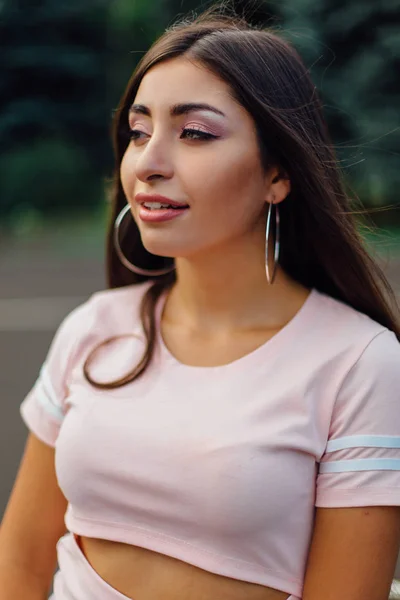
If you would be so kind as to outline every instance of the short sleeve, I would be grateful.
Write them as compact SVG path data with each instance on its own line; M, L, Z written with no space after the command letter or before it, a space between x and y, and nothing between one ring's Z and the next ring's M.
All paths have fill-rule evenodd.
M384 328L369 343L347 373L338 392L331 419L328 441L323 455L320 460L316 484L316 506L327 507L340 507L386 505L400 505L400 344L392 331Z
M54 448L64 416L64 402L68 390L67 386L68 380L73 364L77 349L91 319L93 294L89 299L71 311L63 320L59 326L53 338L37 379L30 391L20 405L20 414L27 427L40 439Z

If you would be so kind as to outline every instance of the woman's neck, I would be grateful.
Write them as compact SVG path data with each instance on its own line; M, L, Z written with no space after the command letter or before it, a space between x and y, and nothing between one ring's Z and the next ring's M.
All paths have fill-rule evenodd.
M274 281L270 286L267 281L264 261L247 261L239 256L234 260L220 267L216 258L212 264L206 264L181 258L176 259L177 280L169 293L163 312L163 322L179 323L194 331L202 330L211 332L250 329L262 327L275 328L288 321L308 295L308 290L288 276L281 268L277 268Z

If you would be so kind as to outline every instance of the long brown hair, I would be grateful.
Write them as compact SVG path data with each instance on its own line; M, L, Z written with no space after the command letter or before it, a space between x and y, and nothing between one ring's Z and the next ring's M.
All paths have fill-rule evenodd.
M129 143L128 112L143 77L153 66L174 57L185 56L203 65L229 85L233 95L253 118L256 125L263 166L277 164L286 172L291 182L291 192L280 206L282 250L279 264L290 276L308 288L314 288L350 305L396 333L400 341L400 328L394 312L397 305L394 293L383 272L364 247L345 188L344 178L340 171L317 92L306 68L296 50L275 30L250 26L242 17L223 14L217 4L196 17L174 24L156 41L139 63L128 84L115 115L113 126L113 141L116 160L115 175L107 237L107 276L109 289L144 282L148 278L131 273L118 259L113 242L114 221L127 202L119 176L120 163ZM176 281L173 273L156 278L143 295L140 312L147 345L141 360L123 379L108 383L96 383L89 375L88 364L95 349L85 362L84 370L87 380L98 388L109 389L128 384L143 373L152 359L156 340L155 307L161 294ZM132 218L128 236L124 241L124 253L136 264L147 270L173 264L173 260L149 254L141 243L139 230Z

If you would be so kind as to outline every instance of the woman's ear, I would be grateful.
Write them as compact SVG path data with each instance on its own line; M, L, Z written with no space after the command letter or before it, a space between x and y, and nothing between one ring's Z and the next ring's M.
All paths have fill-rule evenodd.
M282 168L274 167L272 171L269 173L267 185L268 185L266 201L271 202L275 204L283 201L287 197L291 190L291 183L289 178L287 174Z

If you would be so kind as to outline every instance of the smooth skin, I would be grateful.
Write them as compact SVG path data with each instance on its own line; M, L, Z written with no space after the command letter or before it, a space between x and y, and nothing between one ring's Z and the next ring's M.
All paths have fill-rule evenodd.
M150 114L131 112L129 126L136 131L121 163L121 182L146 248L153 253L176 258L177 282L169 294L163 311L161 328L165 343L178 360L187 364L202 366L226 364L250 352L273 336L295 316L310 292L278 268L274 285L266 283L264 258L265 224L268 202L283 202L290 190L290 182L276 164L266 173L262 170L254 124L250 116L232 97L228 86L201 66L184 58L177 58L153 67L143 78L134 103L146 106ZM400 509L396 507L316 509L316 519L306 573L303 600L387 600L400 541ZM173 558L135 546L81 536L78 540L91 566L115 589L136 600L286 600L289 593L213 574ZM65 505L56 491L53 458L37 442L31 444L20 471L5 521L5 533L0 533L0 555L23 565L32 564L32 572L44 580L53 569L54 547L57 537L62 534ZM157 193L190 205L189 211L169 223L145 223L140 221L134 197L137 192ZM194 111L174 117L169 113L172 106L190 102L205 102L223 112L225 117L207 111ZM49 480L51 496L58 498L51 522L47 523ZM194 134L181 133L184 128L200 130L218 137L205 140ZM31 484L35 491L28 511L24 506L24 493Z
M55 462L54 449L30 433L27 440L16 479L0 527L0 600L45 600L57 565L56 544L59 538L66 532L64 518L67 506L67 502L58 485L55 470Z

